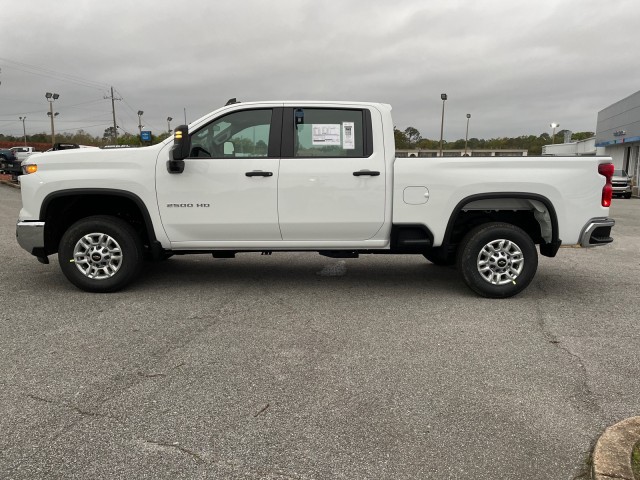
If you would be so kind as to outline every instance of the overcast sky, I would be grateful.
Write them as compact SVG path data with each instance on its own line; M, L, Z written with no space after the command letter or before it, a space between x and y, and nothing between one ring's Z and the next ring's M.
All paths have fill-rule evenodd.
M465 138L466 114L471 113L469 137L489 138L550 132L551 121L571 131L595 131L598 111L640 90L640 7L637 0L437 0L327 0L323 1L295 0L90 1L8 0L2 3L3 32L0 44L0 133L22 135L20 116L26 116L27 134L50 131L45 92L58 92L56 130L73 132L81 128L98 135L111 125L111 101L103 99L112 85L122 100L116 102L117 124L126 132L137 133L137 110L144 110L143 125L157 134L167 129L167 117L173 117L172 127L184 122L184 108L189 122L223 105L232 96L244 101L298 99L375 101L391 104L397 128L416 127L425 138L439 139L442 103L440 93L447 93L444 128L445 140Z

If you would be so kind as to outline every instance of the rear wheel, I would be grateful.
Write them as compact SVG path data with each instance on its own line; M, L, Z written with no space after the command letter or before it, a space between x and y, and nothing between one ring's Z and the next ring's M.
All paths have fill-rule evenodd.
M527 233L518 227L505 223L496 222L481 225L467 234L459 248L457 264L464 281L472 290L483 296L491 298L506 298L515 295L528 286L536 273L538 262L537 250L533 241Z
M118 218L109 216L94 216L80 220L72 225L63 235L60 242L58 256L61 269L68 280L80 289L91 292L112 292L122 289L132 281L138 274L142 265L143 251L140 238L131 225Z

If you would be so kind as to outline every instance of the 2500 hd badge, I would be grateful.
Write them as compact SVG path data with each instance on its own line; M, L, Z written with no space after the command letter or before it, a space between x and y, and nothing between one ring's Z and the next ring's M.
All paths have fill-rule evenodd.
M189 203L183 203L179 204L175 203L169 203L168 205L167 203L167 208L194 208L192 207L201 208L206 208L210 207L210 204L206 203L195 203L197 204Z

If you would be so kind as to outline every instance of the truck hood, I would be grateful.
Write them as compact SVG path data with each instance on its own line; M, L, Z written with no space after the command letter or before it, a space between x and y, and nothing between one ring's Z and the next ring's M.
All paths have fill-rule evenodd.
M129 162L137 162L149 158L155 159L158 151L162 148L163 144L152 145L154 146L135 148L111 149L104 150L97 148L83 148L37 153L33 154L23 161L23 165L34 164L38 164L39 171L41 167L44 169L60 167L71 168L90 168L98 165L103 168Z

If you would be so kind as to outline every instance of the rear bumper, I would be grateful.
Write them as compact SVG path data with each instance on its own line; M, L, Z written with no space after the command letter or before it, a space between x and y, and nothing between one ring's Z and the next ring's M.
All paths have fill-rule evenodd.
M584 226L580 237L580 245L583 247L590 247L608 244L612 242L614 238L610 237L611 229L615 224L615 222L612 218L593 218Z
M45 222L35 221L29 222L18 222L16 228L16 235L18 243L21 247L31 254L40 257L44 251L44 232Z

